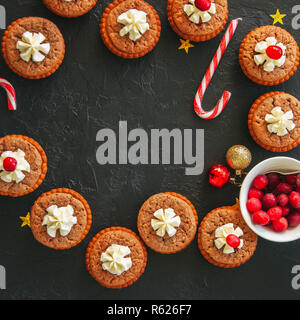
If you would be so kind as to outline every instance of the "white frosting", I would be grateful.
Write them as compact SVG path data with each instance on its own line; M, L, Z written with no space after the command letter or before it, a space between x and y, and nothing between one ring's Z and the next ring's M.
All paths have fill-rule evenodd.
M131 258L125 257L128 256L131 252L131 251L129 247L115 244L113 244L109 247L108 247L106 251L101 254L101 258L102 266L103 270L110 272L112 274L116 275L120 275L124 272L129 270L132 266L132 262Z
M25 178L25 174L22 171L30 173L31 169L30 168L30 164L26 161L25 157L25 153L21 150L19 148L16 152L8 151L2 153L0 157L0 179L5 182L7 183L14 182L19 183ZM3 161L8 157L14 158L17 162L17 165L15 170L13 172L9 172L5 170L3 166Z
M294 116L293 117L293 113L291 110L285 113L282 111L281 107L276 107L272 109L271 114L267 114L264 120L268 123L267 128L270 133L274 133L281 137L286 135L296 127L294 126L296 126L292 120Z
M133 41L135 41L139 39L146 31L150 29L150 27L148 23L147 22L147 15L144 11L140 11L135 9L131 9L126 12L122 14L118 17L117 21L122 24L125 25L120 31L120 36L122 37L128 34L129 34L129 38Z
M151 225L154 230L155 230L157 235L164 238L166 231L170 237L174 236L177 232L176 227L179 227L181 223L181 220L179 216L177 216L172 208L169 208L164 210L160 209L154 213L154 216L158 219L151 219Z
M60 232L60 235L63 237L67 236L71 231L72 227L76 224L77 224L77 218L73 216L74 212L74 208L70 205L63 207L58 208L57 205L52 205L47 209L45 210L49 213L44 217L42 226L46 225L47 227L47 232L50 237L55 238L57 230L61 231Z
M45 55L49 54L50 48L50 44L48 43L43 43L44 39L45 41L45 36L41 33L33 33L26 31L22 36L22 40L17 41L17 48L20 52L20 56L23 61L29 62L31 58L33 62L41 62L45 59Z
M189 3L191 4L186 4L184 7L184 11L188 16L190 21L196 24L199 24L200 22L204 23L210 21L212 17L210 16L216 14L216 5L212 1L210 9L207 11L202 11L198 9L195 5L195 0L189 0Z
M224 246L223 253L226 254L231 254L235 252L235 249L228 245L226 241L226 238L230 235L234 235L240 238L240 237L244 235L243 231L238 227L239 228L234 229L234 225L231 223L229 223L218 228L215 232L215 236L216 240L214 241L215 245L219 250L223 248ZM238 248L238 250L242 248L244 243L242 239L240 239L240 244Z
M286 60L285 51L286 53L286 45L285 47L283 43L277 43L277 39L273 37L268 37L266 40L258 43L257 44L254 51L260 54L255 55L254 58L256 65L263 65L264 71L269 72L270 72L274 71L275 67L279 67L283 66ZM269 58L266 52L268 47L271 46L275 46L275 45L281 48L283 52L283 54L281 58L277 60L276 60Z

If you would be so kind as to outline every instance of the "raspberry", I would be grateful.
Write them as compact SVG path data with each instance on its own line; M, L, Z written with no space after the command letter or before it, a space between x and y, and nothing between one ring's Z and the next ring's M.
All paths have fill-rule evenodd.
M254 179L253 184L255 188L261 190L267 187L268 183L268 179L266 175L260 175L258 176Z
M293 191L289 196L289 201L292 207L297 209L300 208L300 193Z
M280 178L278 174L276 173L271 173L267 175L267 177L269 181L269 185L268 185L271 190L275 189L280 182Z
M227 244L233 248L238 248L240 246L240 242L241 242L239 237L235 235L231 234L232 235L228 235L226 239Z
M260 200L262 200L262 199L264 195L262 191L254 188L250 189L248 196L249 200L251 198L256 198Z
M285 231L288 227L288 222L286 218L283 217L275 221L273 221L272 226L274 231L277 232L281 232Z
M296 212L294 213L292 213L288 218L288 223L290 227L295 227L299 225L300 223L300 213Z
M281 193L290 194L292 191L292 186L287 183L280 183L277 187L276 189L279 194Z
M278 205L282 207L286 207L287 206L289 202L289 197L285 194L283 193L279 195L278 194L277 199Z
M281 218L282 216L282 211L283 211L281 207L277 206L278 207L274 207L268 210L267 213L269 216L271 221L275 221Z
M264 211L261 210L256 212L252 215L253 224L254 223L258 225L264 226L269 224L270 222L270 218L268 214Z
M260 211L262 207L262 204L260 200L256 198L252 198L248 200L246 205L248 210L248 211L253 212Z
M282 210L282 216L285 217L289 215L291 210L290 209L289 207L283 207Z
M270 193L266 193L268 194L265 194L262 201L263 205L263 206L265 209L269 209L276 206L277 204L277 200L274 194Z
M295 185L297 180L297 176L295 175L288 175L290 176L286 176L286 179L287 183L293 186Z

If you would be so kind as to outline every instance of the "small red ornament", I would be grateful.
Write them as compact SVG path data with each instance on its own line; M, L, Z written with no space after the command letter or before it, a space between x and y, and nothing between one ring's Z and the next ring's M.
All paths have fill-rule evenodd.
M216 165L214 166L213 166L209 173L209 183L213 186L218 188L222 188L223 186L227 184L230 178L230 173L226 166L220 165Z
M3 162L3 167L5 171L12 172L16 169L17 165L17 160L14 158L10 157L6 157Z
M201 11L208 11L211 7L211 1L209 0L195 0L195 6Z
M231 247L235 249L239 247L241 242L240 238L235 235L231 234L232 235L228 235L226 239L227 244Z
M283 55L283 50L278 46L269 46L266 51L267 56L271 59L275 60L279 60Z

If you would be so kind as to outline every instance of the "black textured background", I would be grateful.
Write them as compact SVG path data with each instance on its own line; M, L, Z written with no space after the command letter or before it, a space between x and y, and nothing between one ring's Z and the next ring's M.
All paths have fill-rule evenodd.
M99 129L108 127L117 130L119 120L127 120L129 129L140 127L149 130L153 128L205 128L205 170L215 163L224 162L225 151L233 144L243 144L249 147L253 153L253 165L274 155L258 147L252 140L247 129L247 116L250 106L257 97L275 88L262 87L252 83L242 74L237 57L239 45L248 32L258 26L273 23L269 15L275 13L277 8L286 15L284 27L300 41L300 33L291 29L292 7L298 1L229 0L230 18L244 17L207 94L205 104L214 105L224 88L231 90L233 94L229 107L216 121L203 121L193 113L193 99L195 92L222 36L208 42L196 44L189 54L177 50L180 44L179 39L167 23L166 0L148 0L158 12L162 23L162 33L160 41L154 51L145 57L134 61L124 60L110 53L101 41L99 34L99 18L110 0L100 1L91 13L75 20L68 20L55 16L44 7L41 0L0 0L7 10L7 25L22 16L42 16L56 23L64 35L66 43L66 57L60 69L48 79L35 81L23 79L13 74L0 57L0 75L13 83L16 89L18 101L18 112L8 112L5 92L0 89L0 127L1 136L9 134L25 134L39 141L46 151L49 162L49 170L45 181L41 187L31 195L18 199L0 198L0 264L7 268L7 291L0 291L0 299L189 299L300 298L300 293L291 288L292 266L300 263L300 242L285 244L273 244L260 239L256 254L250 262L236 270L225 270L214 267L206 262L199 252L195 241L183 252L170 256L160 255L149 250L149 259L145 273L139 281L131 287L119 291L104 289L93 280L85 269L84 254L89 241L101 229L111 226L124 226L136 231L136 219L139 208L145 199L155 193L163 191L175 191L187 196L195 205L201 218L209 211L219 206L233 204L239 190L231 185L219 191L210 187L205 174L192 177L185 176L183 168L176 166L99 166L95 158L97 146L95 135ZM93 226L86 240L77 247L65 252L56 252L42 246L34 240L28 227L21 230L19 216L25 216L36 198L43 192L55 187L68 187L77 190L88 200L93 212ZM275 89L284 90L299 98L300 73L298 72L291 80ZM298 158L299 149L286 154Z

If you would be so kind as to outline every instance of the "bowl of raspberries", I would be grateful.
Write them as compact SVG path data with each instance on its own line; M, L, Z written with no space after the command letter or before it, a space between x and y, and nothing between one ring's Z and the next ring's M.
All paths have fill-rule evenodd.
M240 193L240 206L243 217L248 225L253 231L264 239L276 242L288 242L300 239L300 161L292 158L284 157L275 157L266 160L260 163L252 169L246 177L242 185Z

